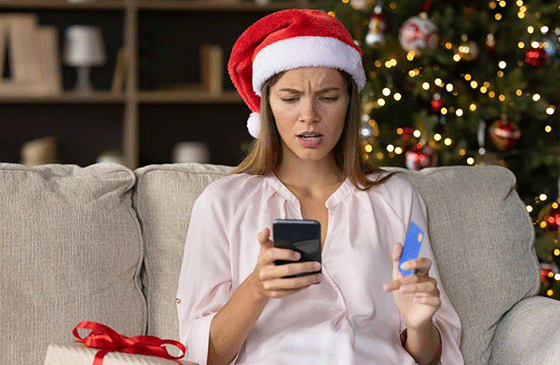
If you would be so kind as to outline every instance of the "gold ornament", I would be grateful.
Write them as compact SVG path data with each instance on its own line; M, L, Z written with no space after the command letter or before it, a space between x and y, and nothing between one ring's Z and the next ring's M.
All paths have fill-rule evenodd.
M373 0L351 0L350 3L352 7L356 10L360 10L364 11L367 10L372 7L375 1Z
M479 153L474 156L474 165L477 166L494 166L494 165L498 166L507 167L505 160L501 159L498 154L492 152L486 151L485 153L481 154Z

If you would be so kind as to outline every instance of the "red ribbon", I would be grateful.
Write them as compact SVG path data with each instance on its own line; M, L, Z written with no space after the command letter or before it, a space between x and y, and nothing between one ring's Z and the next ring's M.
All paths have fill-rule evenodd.
M157 337L151 336L143 336L127 337L120 334L106 326L95 322L87 321L82 321L74 328L73 333L77 340L75 341L81 343L88 347L102 350L97 352L94 358L93 365L102 365L104 356L109 352L118 352L154 356L171 360L179 360L185 355L186 347L181 343L174 340L163 340ZM178 348L182 354L179 356L172 356L164 345L172 345ZM92 331L86 336L82 338L78 333L78 329L88 329Z

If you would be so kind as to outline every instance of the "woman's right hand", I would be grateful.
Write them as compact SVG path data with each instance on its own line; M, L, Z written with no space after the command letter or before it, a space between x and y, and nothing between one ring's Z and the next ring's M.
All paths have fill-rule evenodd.
M297 261L300 257L300 253L287 249L275 248L270 238L270 230L266 228L258 234L257 239L260 244L260 250L256 267L251 275L254 284L259 294L267 298L280 298L300 291L314 284L319 283L322 279L322 274L313 274L299 277L289 278L284 277L303 273L318 271L321 267L320 262L312 262L292 263L281 265L275 265L274 261L279 260Z

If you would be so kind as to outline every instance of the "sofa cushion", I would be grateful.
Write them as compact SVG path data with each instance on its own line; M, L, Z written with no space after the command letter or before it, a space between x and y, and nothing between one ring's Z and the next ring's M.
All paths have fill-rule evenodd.
M105 324L126 335L139 335L145 331L146 307L139 280L139 275L142 259L142 248L140 228L131 204L131 190L136 178L132 172L118 165L100 164L84 168L68 165L46 165L30 169L21 165L1 163L0 168L0 255L3 261L0 270L1 295L0 300L0 324L3 332L0 347L3 364L43 364L49 342L73 342L72 329L82 320L96 321Z
M497 324L505 313L516 303L526 297L537 293L539 286L538 262L533 248L534 228L525 207L515 190L516 179L512 172L502 167L493 166L467 167L456 166L424 169L418 172L400 169L419 191L426 203L430 238L443 285L462 322L463 334L461 348L466 364L487 364L491 350L490 346Z
M153 165L141 168L135 171L138 180L133 201L141 224L145 245L144 271L141 275L148 306L148 334L164 338L179 339L176 300L178 279L182 261L184 245L192 207L197 197L208 184L228 173L232 167L190 163L186 164Z

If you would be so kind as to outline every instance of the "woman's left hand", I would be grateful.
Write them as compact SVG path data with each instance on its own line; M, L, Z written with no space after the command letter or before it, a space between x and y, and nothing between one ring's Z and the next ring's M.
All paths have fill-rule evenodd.
M384 292L393 292L395 304L404 317L408 328L419 328L432 323L432 317L441 305L440 293L437 287L437 281L429 276L429 271L432 264L431 260L427 258L420 258L408 261L402 264L402 269L407 270L414 270L414 274L404 278L398 270L399 261L403 245L400 243L396 243L393 253L393 268L392 281L383 285Z

